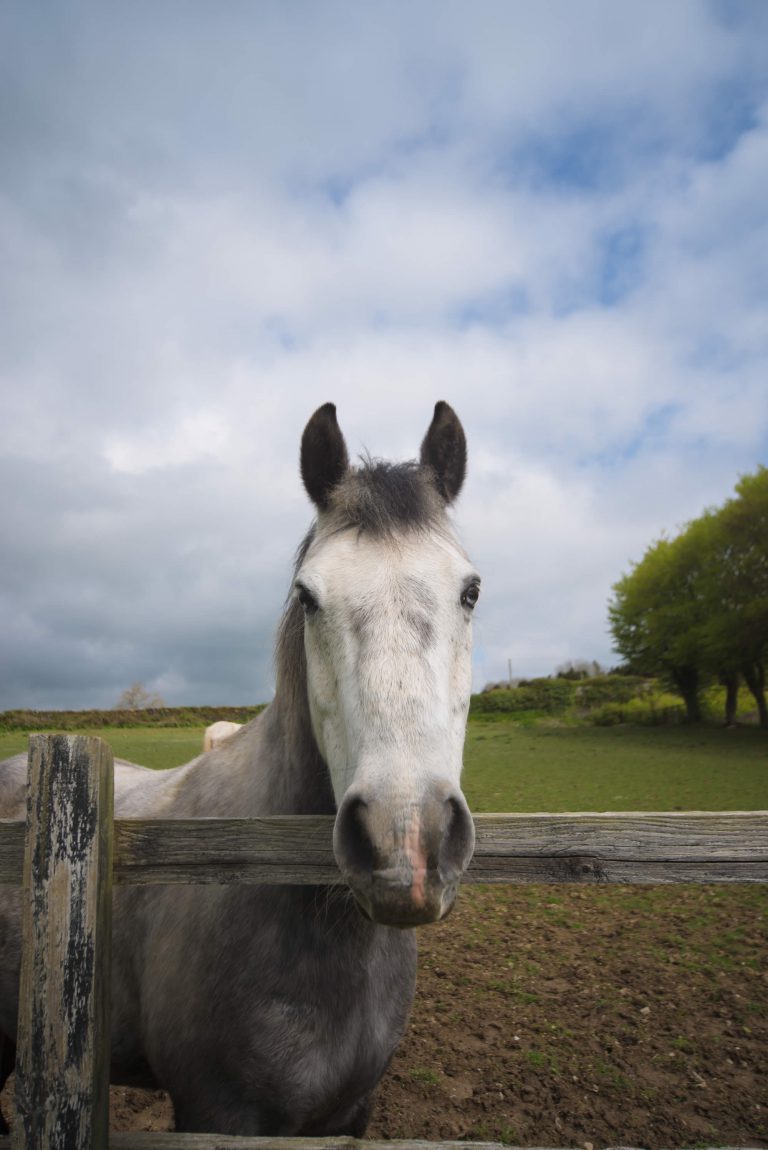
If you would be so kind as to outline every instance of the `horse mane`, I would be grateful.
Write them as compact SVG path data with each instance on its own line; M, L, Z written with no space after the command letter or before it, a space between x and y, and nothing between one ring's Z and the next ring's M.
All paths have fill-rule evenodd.
M278 628L275 653L276 691L275 699L285 707L287 713L297 717L302 716L311 729L306 684L307 671L304 644L304 610L292 594L293 582L315 536L316 528L314 523L296 551L290 592Z

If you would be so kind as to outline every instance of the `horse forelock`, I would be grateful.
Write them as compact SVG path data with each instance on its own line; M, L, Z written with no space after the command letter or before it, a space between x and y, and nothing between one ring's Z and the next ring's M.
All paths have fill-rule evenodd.
M416 529L427 530L441 527L446 520L444 503L437 490L432 470L414 461L395 464L364 456L361 467L349 470L332 493L328 510L323 516L323 533L354 528L377 537L391 536L403 530Z

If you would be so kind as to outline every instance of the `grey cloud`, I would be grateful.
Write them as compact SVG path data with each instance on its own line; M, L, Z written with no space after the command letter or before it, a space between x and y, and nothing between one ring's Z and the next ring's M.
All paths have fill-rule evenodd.
M115 481L104 464L67 477L58 467L18 460L4 461L0 477L5 537L2 570L4 632L0 706L111 705L130 681L154 682L166 678L178 683L172 702L256 702L270 695L272 638L289 580L290 551L266 573L261 569L258 530L242 530L246 511L220 489L209 490L211 475L196 475L192 468ZM247 510L257 520L258 508Z

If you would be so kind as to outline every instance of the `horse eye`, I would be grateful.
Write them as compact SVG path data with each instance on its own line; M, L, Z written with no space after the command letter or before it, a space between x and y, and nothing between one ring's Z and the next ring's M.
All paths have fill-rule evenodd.
M297 599L307 614L312 614L318 610L319 606L318 602L306 587L299 585Z
M470 583L461 594L461 604L469 609L473 609L479 598L480 589L477 583Z

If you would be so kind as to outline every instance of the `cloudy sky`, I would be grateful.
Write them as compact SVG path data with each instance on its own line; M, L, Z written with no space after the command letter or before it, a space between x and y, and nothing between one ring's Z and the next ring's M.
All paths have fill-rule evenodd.
M485 582L476 625L475 685L506 675L548 673L568 658L615 662L605 620L611 585L652 540L728 496L737 478L768 457L768 3L610 0L354 2L350 0L9 3L0 8L0 707L108 707L136 679L172 703L240 704L270 698L272 635L288 586L291 554L312 516L296 470L300 433L315 406L334 400L351 452L413 458L438 398L453 404L467 430L471 469L455 519Z

